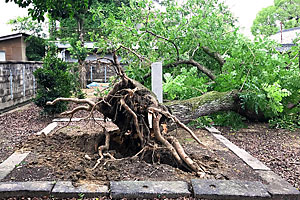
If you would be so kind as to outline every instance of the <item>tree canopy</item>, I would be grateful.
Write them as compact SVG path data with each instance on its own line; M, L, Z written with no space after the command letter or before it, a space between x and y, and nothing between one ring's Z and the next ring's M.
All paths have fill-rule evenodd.
M183 2L168 0L162 1L163 9L158 10L152 2L146 0L138 1L131 1L127 4L122 4L115 9L119 16L114 13L104 12L104 5L90 7L89 12L93 14L91 23L97 24L97 31L88 31L87 37L97 45L98 52L104 55L109 52L119 54L122 58L128 76L141 82L149 87L149 81L150 63L159 61L163 62L164 74L164 97L173 100L180 100L202 95L210 91L224 92L237 91L241 106L246 110L251 110L253 115L260 115L262 119L267 120L285 116L292 117L291 121L296 122L299 111L300 92L300 79L297 59L299 46L295 46L290 50L290 54L281 54L275 50L278 44L266 39L257 39L253 42L237 32L238 28L235 24L235 19L225 4L216 0L190 0ZM283 9L292 9L283 1L275 1L275 6L271 10L279 7ZM297 3L297 0L287 2Z
M251 31L253 35L260 35L269 36L274 34L280 30L280 23L282 23L283 27L283 29L287 29L300 26L300 0L274 0L274 5L264 8L257 14L256 19L255 19L251 28Z
M258 39L253 42L238 33L238 28L235 24L235 20L226 6L216 0L190 0L180 5L173 1L165 1L165 10L158 10L149 2L145 1L131 2L130 7L122 7L123 13L127 13L124 19L117 19L112 15L102 21L101 28L106 31L106 35L96 34L92 35L92 39L98 42L99 51L106 52L117 50L123 59L122 63L127 63L127 72L131 77L147 84L146 76L150 70L149 66L151 62L162 61L164 69L164 81L165 97L171 99L185 99L203 94L210 91L217 91L222 92L238 90L242 105L255 113L262 113L264 120L279 116L283 113L298 113L298 106L294 106L292 111L286 106L290 104L297 105L300 99L299 88L299 73L297 55L299 47L295 46L291 51L290 55L280 53L276 51L277 43L263 39Z

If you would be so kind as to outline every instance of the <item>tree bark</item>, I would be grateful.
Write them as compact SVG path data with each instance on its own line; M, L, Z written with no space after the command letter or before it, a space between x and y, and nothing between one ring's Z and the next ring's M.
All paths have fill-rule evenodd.
M212 114L221 111L235 111L239 110L240 105L237 91L224 92L219 92L213 91L205 94L201 96L185 100L181 100L169 102L165 104L178 119L182 122L186 124L199 117Z
M86 69L84 64L84 60L81 59L81 56L79 56L78 60L79 66L80 78L80 82L81 88L86 88L87 83L86 76ZM79 39L81 43L81 48L84 48L84 29L83 31L84 20L80 18L77 19L78 25L78 29Z

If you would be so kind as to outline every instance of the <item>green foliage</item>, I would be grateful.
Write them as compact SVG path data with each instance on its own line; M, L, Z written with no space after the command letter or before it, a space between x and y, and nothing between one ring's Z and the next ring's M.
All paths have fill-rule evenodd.
M286 89L282 89L277 80L273 85L264 84L263 87L263 89L266 93L266 97L269 99L270 103L270 108L274 114L277 114L282 112L283 110L282 99L285 97L290 96L291 93Z
M264 8L257 14L256 19L255 19L251 28L251 31L253 35L260 35L269 36L274 34L280 30L280 21L283 25L283 29L287 29L300 26L300 15L299 17L300 9L300 0L274 0L274 5Z
M201 117L200 117L193 121L188 124L191 126L193 126L197 128L201 128L210 127L212 126L213 122L212 118L209 116L203 116Z
M275 118L269 120L269 126L272 128L278 128L287 129L293 131L300 128L300 119L299 114L293 114L291 115L283 115L279 117Z
M26 50L26 55L28 60L31 61L41 61L45 55L45 49L47 41L43 38L45 38L45 34L43 32L43 24L33 20L31 17L17 17L16 19L12 19L7 23L14 26L13 31L24 32L31 34L27 38L26 36L25 42L27 43Z
M198 118L189 124L192 126L194 126L197 128L211 127L212 125L215 126L225 126L229 127L234 130L236 130L247 127L246 126L246 124L244 122L245 118L238 114L230 111L231 112L218 112L208 116L203 116Z
M69 72L69 68L68 64L62 61L61 59L57 58L55 52L49 51L47 55L43 61L44 63L42 68L37 69L34 73L37 83L38 88L36 97L34 101L37 106L42 107L45 114L52 114L59 113L66 110L67 106L66 102L59 102L52 106L46 105L47 101L52 101L59 97L70 97L76 86L74 82L74 76Z
M231 127L231 129L236 130L240 129L241 128L245 128L246 126L244 122L246 120L242 116L234 112L219 112L212 115L211 116L213 123L216 126L224 126Z
M33 36L30 36L25 39L25 40L28 45L26 48L26 55L28 60L31 61L40 61L44 58L46 49L45 51L46 43L47 43L45 39Z
M148 80L144 80L143 78L146 74L150 73L150 69L149 67L141 66L138 67L134 66L132 64L125 67L126 74L131 78L140 82L144 82L144 85L149 88L151 88L151 84L150 79Z
M164 76L164 80L165 80L163 84L164 98L167 99L171 100L178 99L187 99L192 97L199 96L206 92L207 92L208 85L205 83L207 82L207 78L206 77L202 77L198 74L196 66L188 69L188 68L183 67L180 69L180 73L176 75L172 75L171 73L165 73Z
M72 17L76 18L81 16L79 15L86 13L93 1L94 0L67 0L63 1L59 0L28 0L24 1L16 0L5 0L5 2L13 2L24 8L29 6L28 11L29 15L34 19L36 19L40 21L44 21L44 17L47 12L53 19L66 18Z

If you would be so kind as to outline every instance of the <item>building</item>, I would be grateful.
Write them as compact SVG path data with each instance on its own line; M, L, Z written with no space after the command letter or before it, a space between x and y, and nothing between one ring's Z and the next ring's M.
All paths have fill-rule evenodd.
M14 34L3 36L0 37L0 61L27 61L26 52L26 47L27 45L25 39L30 35L23 33L16 33L18 34Z
M284 52L288 51L291 47L296 45L294 41L297 37L298 35L300 38L300 27L295 27L297 28L293 28L280 31L275 34L271 36L270 35L270 39L274 40L275 41L280 44L281 44L281 47L278 47L277 50L281 52Z
M110 63L107 59L101 58L103 57L111 59L113 59L113 58L112 54L107 54L103 55L99 53L97 53L98 48L96 47L94 42L85 42L83 46L89 50L89 51L85 60L87 64L85 65L86 71L86 79L88 83L93 82L100 82L104 83L108 82L110 77L116 75L115 70L111 67ZM62 43L56 40L55 44L58 50L58 57L60 57L63 61L71 63L75 63L79 61L78 60L74 58L71 54L70 50L71 46L69 43ZM121 60L121 56L118 56L118 59ZM96 62L97 60L101 62Z

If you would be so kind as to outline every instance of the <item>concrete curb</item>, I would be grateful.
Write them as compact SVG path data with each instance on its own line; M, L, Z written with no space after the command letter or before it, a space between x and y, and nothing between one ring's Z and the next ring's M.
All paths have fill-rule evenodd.
M52 182L48 181L24 182L0 182L0 199L3 199L11 197L40 197L63 198L88 198L109 196L114 199L152 199L156 198L161 199L170 198L189 197L211 199L228 199L226 200L237 199L241 200L248 199L270 199L275 200L279 199L296 200L300 200L300 194L294 187L292 191L283 190L280 194L274 194L274 188L279 185L265 185L257 181L223 180L192 179L191 184L183 181L126 181L110 182L110 188L105 185L98 185L94 183L89 183L81 184L74 187L70 181L64 181Z
M17 151L15 152L3 162L0 165L0 180L4 179L14 168L18 165L28 156L30 152L23 152Z
M188 183L181 181L117 181L119 182L111 181L110 184L111 197L114 199L121 199L125 198L134 199L142 199L167 198L171 198L186 197L191 196L191 192L189 190Z
M53 122L51 123L46 127L42 130L40 132L36 133L36 135L40 135L43 134L47 135L53 130L57 127L58 123L57 122Z

